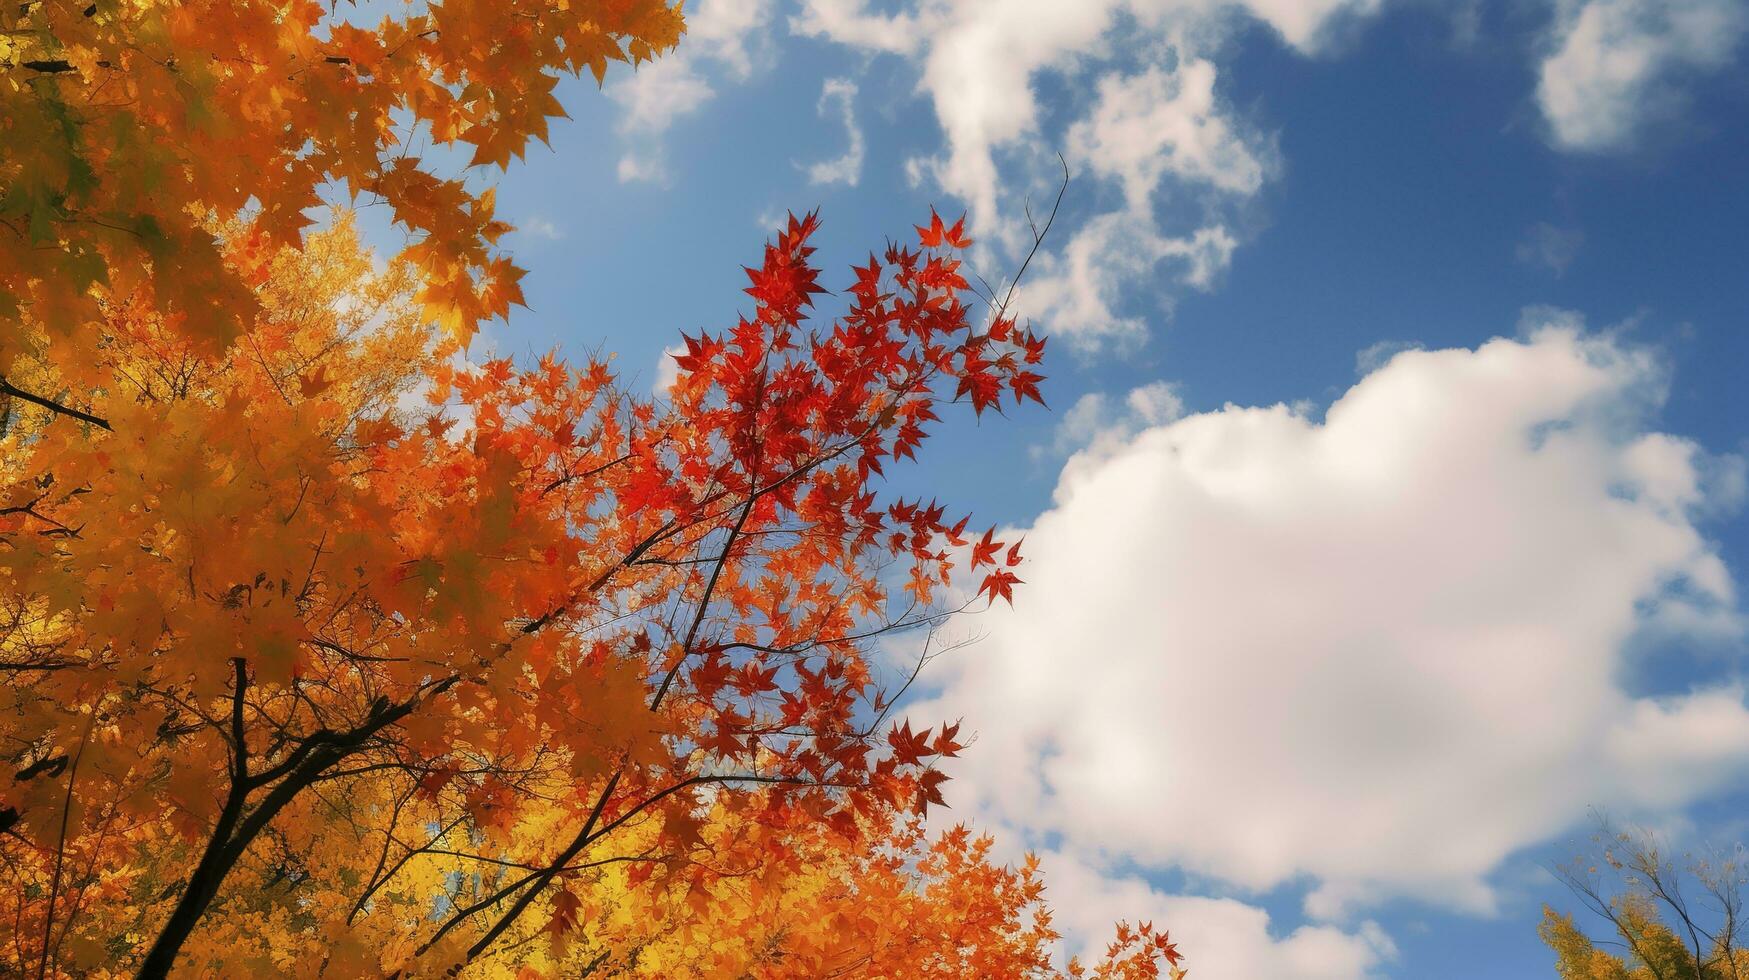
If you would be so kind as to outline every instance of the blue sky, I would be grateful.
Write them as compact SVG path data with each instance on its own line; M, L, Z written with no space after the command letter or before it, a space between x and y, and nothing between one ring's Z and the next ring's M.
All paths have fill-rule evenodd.
M1749 181L1749 14L1737 0L1245 0L695 0L680 53L605 86L566 82L571 118L500 187L530 305L487 336L501 352L612 350L622 375L653 386L677 333L732 324L749 264L776 215L821 207L827 284L929 211L971 212L977 269L996 282L1018 264L1024 201L1049 202L1061 152L1073 171L1059 223L1020 291L1019 311L1053 337L1046 410L951 423L897 483L1029 533L1031 562L1016 606L966 623L982 641L941 662L918 715L964 718L981 735L951 784L954 813L1045 853L1061 924L1086 943L1119 914L1165 923L1204 979L1551 976L1534 930L1541 903L1574 904L1542 867L1564 859L1594 805L1696 841L1730 836L1749 790L1749 713L1740 676L1746 634L1735 582L1749 564L1749 530L1741 506L1749 401Z

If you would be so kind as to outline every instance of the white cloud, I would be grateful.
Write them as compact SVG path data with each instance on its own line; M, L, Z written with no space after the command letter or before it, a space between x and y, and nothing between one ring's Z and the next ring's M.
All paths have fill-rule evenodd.
M1126 406L1135 418L1147 425L1162 425L1175 421L1183 415L1184 405L1175 385L1168 382L1157 381L1132 389L1126 397Z
M1025 530L1029 560L1014 604L975 617L984 641L938 662L939 696L912 709L917 721L964 717L978 744L954 770L956 812L1094 866L1173 867L1254 890L1309 881L1308 914L1336 918L1394 894L1481 911L1494 902L1488 876L1513 852L1562 832L1594 804L1632 813L1683 805L1749 769L1749 712L1737 687L1718 686L1651 701L1619 686L1625 656L1652 619L1717 638L1744 636L1730 574L1693 521L1715 497L1704 452L1685 440L1645 430L1646 413L1662 399L1663 374L1652 356L1562 325L1470 350L1404 351L1351 387L1319 422L1283 406L1203 412L1090 446L1065 465L1052 507Z
M1109 397L1099 392L1084 394L1060 416L1050 447L1034 447L1034 458L1043 458L1049 450L1064 454L1088 448L1100 440L1115 445L1141 429L1174 421L1183 415L1184 406L1176 385L1160 380L1133 389L1124 397L1121 408L1113 405Z
M1059 251L1045 255L1025 293L1029 312L1084 351L1109 342L1132 345L1146 336L1142 317L1122 314L1124 290L1146 285L1170 308L1173 284L1208 290L1230 261L1238 242L1223 224L1213 222L1182 236L1168 235L1155 216L1155 203L1163 181L1170 175L1177 190L1204 190L1242 198L1257 193L1273 164L1273 147L1263 142L1250 145L1219 109L1214 90L1216 70L1211 61L1183 57L1172 70L1152 65L1133 75L1111 72L1099 78L1097 99L1089 114L1069 127L1066 136L1068 161L1098 177L1114 180L1123 188L1124 207L1086 220ZM1167 276L1160 276L1159 266L1168 259L1178 260Z
M655 373L655 379L652 385L652 393L658 396L665 397L678 379L679 373L679 366L675 359L677 355L683 355L686 350L684 344L675 344L664 348L659 356Z
M711 85L697 72L693 59L677 55L641 65L637 71L608 88L610 96L622 106L621 129L631 132L659 133L666 130L676 118L691 113L715 96Z
M563 239L565 235L564 230L547 217L536 214L520 222L516 227L518 233L526 236L554 241Z
M701 0L687 15L687 30L677 51L640 66L633 74L617 76L607 86L607 94L621 106L620 131L639 145L624 152L617 171L621 182L664 180L659 138L678 119L695 112L715 97L716 91L707 76L720 73L740 82L750 77L766 54L759 43L771 18L773 0Z
M1356 356L1356 375L1369 374L1388 363L1396 355L1406 351L1422 349L1422 345L1414 342L1395 340L1382 340L1372 344L1358 352Z
M1483 38L1484 0L1450 0L1444 8L1450 27L1450 43L1454 49L1464 52L1472 52Z
M824 82L817 110L824 118L835 104L847 134L847 147L845 153L836 159L815 163L806 168L811 184L843 183L854 188L859 181L864 157L864 135L856 120L853 104L859 87L848 78L832 78Z
M1515 256L1520 263L1548 269L1558 277L1564 274L1576 257L1585 239L1581 230L1574 228L1564 228L1544 222L1538 222L1527 231L1525 237L1516 247Z
M755 223L759 228L768 232L781 232L786 226L791 213L782 208L774 206L763 210L755 216Z
M1267 911L1230 898L1210 898L1162 893L1134 876L1106 876L1065 853L1041 854L1055 924L1072 940L1071 950L1087 962L1096 961L1115 921L1152 920L1157 927L1165 928L1186 955L1190 975L1230 980L1360 980L1396 957L1394 944L1375 923L1365 922L1352 932L1325 925L1304 925L1284 936L1274 934Z
M695 53L722 63L737 79L751 77L757 62L766 56L761 50L761 43L772 15L775 0L701 0L688 11L686 34L682 42L682 50L690 42Z
M1113 53L1110 32L1121 18L1129 18L1162 47L1189 53L1212 41L1234 13L1247 13L1275 27L1291 45L1315 51L1328 25L1341 16L1370 13L1379 0L1259 0L1082 0L1073 4L1051 0L915 0L890 15L868 13L866 3L843 0L804 0L802 14L791 21L793 30L868 50L913 55L923 60L920 90L929 96L948 140L947 155L936 163L935 174L945 189L967 200L981 221L995 217L1001 183L993 153L1036 131L1038 111L1032 81L1043 70L1072 70L1082 61L1103 59Z
M1334 28L1375 13L1382 6L1382 0L1244 0L1244 5L1252 14L1272 27L1292 46L1307 54L1316 54L1323 50Z
M1043 196L1055 159L1044 147L1060 142L1083 173L1123 188L1125 207L1087 219L1061 244L1049 243L1057 278L1035 286L1031 294L1050 303L1025 311L1087 350L1108 342L1133 344L1145 336L1142 318L1120 307L1122 292L1144 283L1167 302L1179 287L1206 288L1236 246L1229 209L1257 192L1273 168L1273 144L1247 135L1217 98L1215 55L1241 19L1261 19L1302 53L1321 51L1332 26L1372 13L1380 0L907 0L885 13L872 13L864 0L806 0L791 29L875 53L890 53L911 59L945 137L941 150L906 164L912 180L927 179L967 203L977 235L997 253L991 260L1016 259L1030 244L1022 218L1022 195ZM1071 93L1062 133L1043 133L1035 84L1050 71L1074 78L1092 73L1096 95L1090 102ZM1203 203L1206 215L1189 225L1163 223L1158 204ZM1114 58L1133 43L1159 63L1131 74L1113 69ZM1188 269L1159 278L1155 267L1169 256L1188 260Z
M1227 267L1238 242L1221 226L1204 227L1184 238L1162 237L1152 220L1127 210L1098 215L1081 226L1059 252L1040 254L1022 287L1022 305L1027 314L1039 319L1083 351L1112 343L1131 347L1146 337L1143 319L1118 313L1124 290L1147 280L1159 288L1174 281L1200 289L1210 289L1217 275ZM1171 266L1171 280L1157 274L1162 263ZM1157 293L1162 302L1169 301L1172 292L1161 288Z
M617 176L621 183L641 182L660 182L666 180L667 172L664 164L659 156L642 154L635 151L626 151L617 164Z
M1083 395L1064 413L1056 429L1056 443L1059 449L1072 450L1084 447L1097 436L1113 427L1108 401L1105 395L1096 392Z
M1215 66L1207 60L1189 60L1170 71L1154 65L1135 75L1107 74L1098 81L1098 100L1091 115L1072 125L1067 134L1069 162L1121 182L1129 207L1147 209L1161 180L1166 173L1238 194L1253 194L1263 185L1264 167L1253 150L1235 133L1231 124L1218 113L1214 94Z
M891 14L871 14L864 11L864 0L803 0L801 12L789 20L792 33L805 36L825 37L871 51L899 54L911 54L921 47L924 40L917 15L910 12Z
M1558 0L1550 52L1541 65L1537 97L1556 145L1569 150L1606 151L1626 148L1646 120L1668 113L1681 100L1680 75L1717 69L1727 64L1749 24L1749 8L1739 0Z

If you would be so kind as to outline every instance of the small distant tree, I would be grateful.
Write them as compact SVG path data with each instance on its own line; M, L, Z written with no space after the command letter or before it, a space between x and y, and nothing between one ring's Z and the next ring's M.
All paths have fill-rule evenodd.
M1583 930L1570 913L1559 913L1546 905L1538 934L1556 954L1558 975L1565 980L1742 980L1749 977L1749 944L1746 940L1742 890L1749 868L1743 844L1678 855L1657 833L1644 828L1617 829L1601 817L1589 847L1569 863L1554 870L1588 911L1608 926L1607 935L1595 937Z

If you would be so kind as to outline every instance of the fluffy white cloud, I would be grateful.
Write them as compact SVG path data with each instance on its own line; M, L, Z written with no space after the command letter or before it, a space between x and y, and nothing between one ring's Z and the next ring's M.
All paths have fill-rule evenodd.
M736 77L744 79L752 74L761 56L759 52L761 41L772 18L774 0L700 0L687 11L687 31L682 45L691 44L695 54L720 62Z
M1212 286L1216 276L1227 266L1238 243L1221 225L1204 227L1184 238L1163 237L1151 219L1131 211L1117 211L1094 217L1078 228L1060 252L1040 254L1021 290L1025 310L1081 349L1107 344L1136 345L1146 336L1143 319L1118 313L1124 290L1145 281L1160 288L1175 282L1203 290ZM1156 298L1169 303L1171 291L1159 288ZM1170 278L1159 276L1161 264L1171 265Z
M1683 73L1715 69L1727 63L1749 24L1749 8L1739 0L1558 0L1550 52L1541 65L1537 97L1556 145L1572 150L1603 151L1625 148L1645 120L1667 111L1680 100L1680 89L1672 81Z
M1051 0L914 0L892 14L869 13L866 3L847 0L804 0L802 14L792 20L792 29L869 50L915 55L923 62L919 89L930 98L948 141L947 154L933 169L943 187L969 201L982 221L995 218L1001 185L994 153L1037 131L1038 108L1032 82L1041 71L1073 69L1085 62L1105 60L1112 52L1110 31L1124 17L1164 48L1191 54L1216 43L1229 19L1241 12L1264 20L1301 50L1314 50L1328 25L1345 15L1370 13L1379 0L1244 0L1082 0L1073 4Z
M676 55L639 66L638 70L609 88L609 95L622 106L623 114L620 128L629 132L662 133L676 118L693 112L716 95L714 90L698 72L693 59Z
M1214 214L1190 227L1162 225L1154 205L1166 181L1190 194L1244 198L1256 192L1268 175L1272 151L1266 142L1245 138L1215 94L1216 67L1212 57L1240 18L1262 19L1301 52L1318 51L1332 25L1372 12L1379 0L911 0L886 13L871 12L865 0L806 0L791 29L869 51L899 54L916 62L919 92L929 99L946 141L939 154L912 161L912 177L927 177L968 204L980 237L1014 258L1029 245L1019 200L1056 162L1041 149L1059 136L1041 134L1035 82L1045 72L1095 74L1097 95L1089 106L1072 98L1062 139L1081 170L1122 186L1126 206L1082 222L1043 264L1054 269L1046 282L1034 286L1029 314L1086 348L1110 341L1134 342L1143 335L1141 318L1119 310L1123 290L1144 282L1168 300L1175 286L1205 287L1230 257L1235 241L1219 211L1231 202L1204 202ZM1113 68L1119 30L1156 64L1131 74ZM1184 270L1161 277L1155 267L1168 257L1186 260Z
M1120 314L1124 290L1147 283L1169 308L1174 283L1207 290L1229 263L1237 242L1223 224L1213 222L1180 237L1167 234L1155 217L1155 199L1168 175L1177 189L1244 197L1257 193L1273 163L1273 147L1258 139L1248 143L1218 106L1215 94L1216 68L1209 60L1181 56L1171 70L1155 64L1129 76L1114 71L1098 79L1098 96L1089 114L1067 129L1067 158L1074 167L1117 182L1123 190L1124 207L1086 220L1059 251L1046 255L1025 295L1030 312L1083 350L1111 341L1131 344L1146 335L1142 317ZM1162 277L1159 266L1169 258L1179 261Z
M622 108L620 130L642 146L627 150L617 167L620 181L661 180L665 174L660 155L659 138L677 119L694 112L714 98L716 92L707 76L719 73L744 82L756 69L761 49L756 43L770 22L774 0L702 0L687 13L687 31L679 49L610 82L606 91Z
M1072 125L1068 132L1068 157L1072 164L1120 181L1129 207L1147 209L1163 176L1169 173L1189 181L1202 182L1229 192L1248 194L1256 192L1264 181L1264 165L1217 110L1214 89L1216 67L1207 60L1189 60L1170 71L1154 65L1134 75L1108 74L1099 80L1097 102L1090 116Z
M1176 420L1183 415L1184 405L1175 385L1168 382L1157 381L1132 389L1126 397L1125 404L1132 416L1145 425L1162 425Z
M1289 44L1308 54L1316 53L1322 49L1334 28L1352 20L1374 14L1380 7L1383 0L1244 0L1244 5L1252 14L1278 31Z
M1361 980L1396 957L1394 944L1377 924L1365 922L1351 932L1326 925L1304 925L1283 936L1275 934L1267 911L1233 899L1165 894L1133 876L1107 876L1064 852L1041 853L1055 923L1074 943L1071 950L1087 962L1096 961L1116 921L1150 920L1167 930L1187 956L1191 975L1230 980Z
M842 183L854 187L859 182L864 158L864 135L856 120L854 109L854 101L858 91L857 85L848 78L835 78L824 81L817 111L824 117L835 107L846 131L847 146L844 154L837 158L812 164L805 169L812 184Z
M664 398L678 379L680 369L675 357L685 353L685 347L682 343L664 347L658 358L651 393Z
M1749 768L1749 713L1739 689L1722 685L1654 699L1621 688L1623 658L1649 627L1742 638L1732 578L1694 521L1717 497L1706 455L1691 442L1645 430L1646 413L1662 399L1663 374L1652 356L1562 324L1472 350L1401 351L1332 404L1321 422L1289 408L1225 408L1094 443L1065 465L1053 506L1025 531L1029 560L1015 605L975 617L984 641L938 662L939 696L913 710L918 721L965 717L979 742L955 770L957 811L1097 867L1106 861L1179 868L1257 890L1308 879L1307 913L1337 918L1380 898L1401 894L1480 911L1493 904L1489 876L1511 852L1562 832L1594 804L1641 813L1691 802Z
M1094 440L1100 434L1113 428L1108 398L1102 393L1094 392L1082 396L1063 414L1057 426L1055 436L1057 448L1064 450L1072 450L1082 448Z
M897 54L911 54L922 46L924 39L917 14L908 10L891 14L866 12L864 0L803 0L801 11L789 21L792 32L800 35L825 37L867 50Z
M1113 443L1130 437L1142 428L1170 423L1183 415L1184 405L1176 386L1168 382L1157 381L1132 389L1118 406L1104 393L1092 392L1082 396L1060 417L1049 449L1059 453L1068 453L1088 448L1100 441ZM1034 447L1034 458L1043 458L1047 453L1047 446Z

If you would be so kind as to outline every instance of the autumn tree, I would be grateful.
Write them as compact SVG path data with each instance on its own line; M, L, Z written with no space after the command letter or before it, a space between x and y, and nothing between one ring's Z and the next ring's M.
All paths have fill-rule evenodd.
M1605 927L1605 938L1591 937L1572 916L1545 906L1539 934L1556 955L1558 974L1565 980L1734 980L1749 976L1749 960L1742 894L1746 866L1741 845L1727 851L1676 855L1656 833L1642 828L1617 829L1601 819L1587 851L1555 872L1579 900L1587 915Z
M752 312L726 331L687 338L669 400L659 404L623 391L602 362L464 365L439 356L418 300L418 266L402 259L377 272L344 218L300 249L265 246L246 221L222 229L227 263L253 282L259 314L231 346L215 350L150 302L107 302L89 406L107 428L27 403L7 406L0 507L0 668L8 676L0 732L15 775L0 802L14 970L64 973L270 970L343 976L558 967L573 949L588 962L710 962L693 948L660 959L662 924L707 919L731 883L754 883L777 895L836 859L873 890L904 876L859 857L940 797L958 730L897 727L865 645L873 634L937 621L954 567L964 564L983 600L1010 598L1019 546L970 532L936 503L882 499L874 483L884 466L913 455L948 400L982 411L1035 394L1043 342L1004 317L974 326L956 253L964 232L932 219L919 250L893 246L854 273L842 317L813 326L812 216L791 221L750 271ZM987 895L983 931L942 933L937 955L1030 955L1043 935L1013 924L1037 896L1013 880ZM804 975L818 943L792 931L765 940L770 975ZM1121 960L1151 971L1168 945L1126 935ZM52 356L25 362L33 376L57 383ZM731 956L751 956L745 935L717 935Z
M98 0L87 5L33 0L0 8L0 670L0 861L8 975L573 975L602 967L660 977L733 968L755 974L1045 972L1050 933L1034 868L1000 868L963 833L924 841L913 819L941 796L958 729L899 726L867 645L883 631L926 627L951 610L966 583L986 602L1011 599L1019 546L969 532L940 505L879 495L882 467L913 455L947 401L981 411L1036 395L1042 342L999 310L973 317L958 259L965 231L931 217L914 249L892 246L853 274L844 316L813 324L812 216L790 222L751 272L752 311L728 329L687 339L678 383L661 403L622 390L603 362L458 360L476 326L521 301L490 190L416 154L502 169L559 114L558 77L659 55L680 37L680 7L665 0L454 0L396 8L374 26L352 22L357 8L295 0ZM380 264L364 251L344 211L323 231L308 229L323 196L383 203L410 243ZM1177 958L1164 933L1124 927L1097 975L1146 978Z

